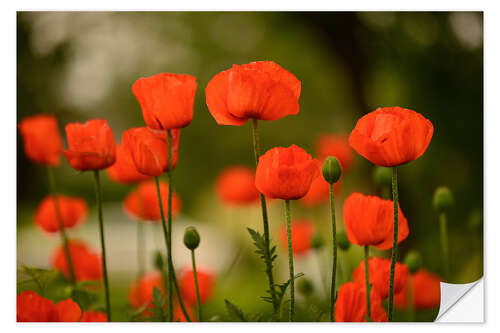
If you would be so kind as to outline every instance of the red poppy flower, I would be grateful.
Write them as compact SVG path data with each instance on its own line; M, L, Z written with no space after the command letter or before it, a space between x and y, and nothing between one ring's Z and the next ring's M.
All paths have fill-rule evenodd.
M32 291L28 290L17 295L17 322L53 322L58 320L58 313L53 302L40 296L36 293Z
M196 77L190 75L182 74L161 73L150 77L138 79L132 86L132 90L142 109L144 120L149 128L160 130L183 128L190 124L193 118L193 114L194 98L197 86Z
M260 61L242 65L233 65L233 67L214 76L205 89L207 105L211 114L219 125L233 125L240 126L246 123L249 118L264 120L277 120L289 115L296 115L299 111L299 100L301 89L301 83L295 76L272 61Z
M80 322L107 322L107 314L103 312L97 311L85 311L82 315Z
M67 299L59 302L55 307L58 314L58 322L76 322L80 321L80 317L82 316L82 312L79 305L71 299Z
M83 199L60 195L57 196L57 203L59 207L60 217L58 216L55 205L56 201L52 195L47 195L42 201L37 208L34 219L37 226L43 230L50 233L59 231L60 227L59 223L59 218L61 218L65 228L70 228L75 226L86 219L88 212L88 208L86 203Z
M147 304L152 308L152 304L150 304L153 300L153 291L155 287L159 289L162 293L164 290L162 275L158 272L154 271L149 273L144 274L137 282L133 282L130 287L129 292L129 302L131 306L135 309L141 308ZM144 314L148 315L152 314L147 309Z
M256 188L268 198L277 198L285 200L290 200L299 199L306 195L310 188L312 182L319 174L319 165L317 160L312 158L305 150L295 145L286 148L280 147L272 148L260 157L256 172Z
M291 222L292 245L293 255L302 255L307 253L311 248L312 240L316 229L314 224L308 220L296 220ZM286 250L288 246L286 226L283 226L280 232L280 238L282 245Z
M158 197L156 185L154 181L149 181L140 183L138 189L132 190L126 198L125 197L124 206L125 212L129 214L135 219L149 221L158 221L161 217L160 208L158 202ZM162 200L163 209L165 216L168 214L168 184L162 181L159 183ZM174 192L172 195L172 216L175 217L180 212L182 205L181 201L178 195Z
M394 298L395 306L402 309L406 308L408 303L408 298L409 288L413 287L413 293L414 309L428 309L438 307L440 304L440 294L441 296L440 283L442 280L438 275L431 273L423 269L420 269L409 278L408 282L400 292L395 294Z
M184 301L191 305L196 305L197 303L196 291L194 278L194 274L192 269L186 269L182 271L179 281L179 285L182 297ZM205 303L212 297L214 289L215 283L215 277L213 273L209 270L197 267L197 277L199 289L201 303Z
M314 179L309 190L305 196L300 199L300 202L304 205L310 207L314 206L328 202L330 195L330 183L326 182L322 175ZM341 182L339 181L334 184L334 194L337 195L341 192Z
M163 172L168 171L168 148L165 132L151 130L145 127L130 129L124 132L122 138L122 143L128 150L137 170L144 175L153 176L160 176ZM172 133L172 167L175 168L178 160L178 148L180 136L180 130L174 130Z
M391 260L378 257L373 257L368 260L369 270L369 280L379 296L383 299L387 298L389 295L389 288L390 270ZM405 264L396 263L395 269L394 292L395 294L402 290L407 283L409 272ZM353 280L361 284L365 283L365 262L363 259L357 268L352 272Z
M63 150L63 143L60 134L56 118L51 115L34 115L36 116L27 117L22 120L19 125L19 129L23 137L25 153L33 162L45 165L56 166L60 164L60 155Z
M351 282L347 282L339 289L336 303L334 308L335 320L338 322L365 322L367 314L366 297L366 287L362 284ZM370 309L371 313L370 320L376 322L386 322L388 318L382 306L381 298L373 288L370 297Z
M131 184L150 179L150 176L141 173L137 171L137 169L128 149L121 144L116 146L116 160L114 164L106 170L109 177L113 180L119 183L126 184Z
M384 108L379 108L359 119L349 138L349 143L354 150L374 164L381 166L388 167L396 166L410 162L421 156L427 148L431 140L433 133L433 127L432 123L417 112L399 107L386 107Z
M102 264L100 255L91 250L86 244L78 240L71 240L69 243L69 250L72 261L75 277L77 281L100 280L102 276ZM70 274L63 246L58 247L52 255L51 266L59 271L67 278L69 278Z
M316 154L320 160L324 160L327 156L333 156L337 158L341 165L342 171L347 172L352 168L354 161L354 153L351 147L349 146L348 137L346 134L334 134L330 135L326 134L320 136L316 141L315 146Z
M220 173L216 181L216 189L219 199L224 203L231 205L245 205L254 203L258 201L260 196L255 184L255 173L253 169L245 166L234 166L226 169Z
M348 238L351 243L362 246L367 245L375 246L380 249L388 249L392 248L393 242L394 221L393 220L393 201L389 200L384 200L376 196L366 196L360 193L353 193L348 197L344 203L344 221ZM398 244L408 237L409 230L407 221L399 206L398 233Z
M66 132L69 149L64 151L65 157L72 168L82 171L91 170L97 170L104 169L110 166L115 162L116 152L115 142L112 131L105 119L92 119L83 124L79 123L71 123L66 125Z

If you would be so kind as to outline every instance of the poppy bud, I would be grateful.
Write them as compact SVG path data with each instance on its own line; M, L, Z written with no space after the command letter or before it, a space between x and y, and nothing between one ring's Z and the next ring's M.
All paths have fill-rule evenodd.
M156 251L154 261L154 265L155 267L158 271L162 271L164 266L164 262L163 257L160 251Z
M409 270L412 274L419 270L422 266L422 258L419 252L415 251L416 250L412 250L408 252L404 261Z
M311 243L311 247L317 250L321 249L324 245L324 241L323 239L318 232L317 232L312 239Z
M338 246L341 250L346 251L349 249L351 244L348 239L347 235L345 231L340 231L342 232L337 233L337 242Z
M390 168L377 166L374 169L373 176L373 180L376 185L380 187L391 186L392 182L392 171Z
M304 277L298 281L297 288L299 292L305 296L309 295L313 292L314 288L314 287L311 281L308 279Z
M447 187L441 186L436 189L436 190L434 194L433 201L433 205L435 209L439 211L443 211L449 208L454 204L454 200L452 192Z
M326 158L324 163L322 169L323 178L330 184L336 183L340 178L341 174L342 173L340 164L337 158L332 156L330 156Z
M200 241L200 237L198 232L195 227L187 227L185 231L184 238L184 243L187 248L191 250L192 250L196 249L199 245Z

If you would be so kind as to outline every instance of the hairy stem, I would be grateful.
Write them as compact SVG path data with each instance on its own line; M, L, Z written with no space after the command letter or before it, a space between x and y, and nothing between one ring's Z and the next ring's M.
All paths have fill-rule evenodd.
M394 285L395 266L397 258L398 244L398 214L399 210L398 205L398 195L397 172L397 167L392 167L392 192L394 208L394 220L393 243L391 261L390 277L389 288L388 313L388 321L392 321L393 311Z
M365 275L366 293L366 297L367 313L368 321L371 321L371 305L370 300L371 292L371 288L369 280L369 266L368 262L369 258L369 249L368 245L364 245L364 253L365 271Z
M330 186L330 199L331 217L332 225L333 247L333 255L332 278L331 284L330 303L330 321L335 322L334 315L335 293L336 272L337 266L337 253L336 230L336 219L335 212L334 195L333 182Z
M191 320L187 312L180 294L180 291L178 287L176 277L171 258L168 259L168 270L169 274L168 279L173 282L173 283L181 309L187 320L190 322ZM155 180L157 190L158 198L159 205L163 231L166 244L167 253L171 245L168 237L168 233L164 213L162 200L158 177L156 175ZM173 316L170 316L169 320L173 320ZM169 307L172 308L172 303L169 303Z
M69 244L61 212L59 202L59 198L53 171L51 167L47 167L48 176L50 191L54 200L54 206L59 227L65 255L69 270L70 276L70 280L72 284L75 284L76 282L73 263L70 253Z
M197 301L198 309L198 319L201 323L202 321L202 313L200 297L198 281L197 275L195 258L195 254L194 250L191 250L192 267L193 267L194 280L195 284Z
M102 191L101 187L99 174L99 170L94 170L94 175L96 187L96 198L98 209L98 217L100 234L100 238L102 253L102 265L104 277L105 290L106 308L109 323L112 321L111 314L109 284L107 268L106 257L105 241L104 234L103 217L102 206Z
M449 260L448 243L447 226L447 222L446 215L443 211L439 216L440 224L440 233L442 252L442 258L444 270L444 277L447 282L449 282L449 275L450 271Z
M294 321L294 312L295 298L295 294L294 285L295 287L294 278L293 252L292 245L292 236L291 223L290 204L290 200L285 200L285 215L287 232L288 250L289 267L290 289L291 300L290 307L290 312L289 321L292 322Z
M264 195L260 193L261 208L262 212L264 234L265 246L265 253L266 273L268 277L269 287L271 293L272 301L273 305L274 315L277 316L279 312L279 306L274 287L274 281L272 269L272 261L270 251L270 246L269 227L267 210L266 201ZM258 124L258 119L252 119L253 144L254 148L254 153L256 164L257 166L259 158L261 154L260 147Z

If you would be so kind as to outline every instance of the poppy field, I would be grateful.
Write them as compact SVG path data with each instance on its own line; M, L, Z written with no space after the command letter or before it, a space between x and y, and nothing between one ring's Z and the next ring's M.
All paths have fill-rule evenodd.
M473 44L460 28L482 20L478 13L84 13L18 13L17 300L17 322L393 322L434 321L440 307L440 282L469 283L483 275L482 183L482 44ZM247 46L231 36L230 26L247 38ZM423 21L431 31L412 29ZM88 53L83 64L74 50ZM274 40L274 34L301 22ZM400 25L408 36L398 36ZM302 42L298 50L289 41ZM119 56L105 59L118 49Z

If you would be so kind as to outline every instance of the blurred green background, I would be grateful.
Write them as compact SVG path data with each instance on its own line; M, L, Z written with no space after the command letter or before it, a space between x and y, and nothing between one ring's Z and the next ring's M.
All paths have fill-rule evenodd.
M453 283L473 282L483 274L482 210L483 206L483 14L476 12L321 12L142 12L19 12L17 18L17 121L28 115L47 113L58 116L62 134L65 123L99 117L107 119L118 142L126 128L144 126L140 108L131 91L132 84L140 77L163 72L186 73L196 75L198 84L193 123L182 131L178 166L175 172L175 188L184 202L177 234L182 234L181 225L195 224L207 228L205 263L221 274L230 266L239 244L245 244L244 253L232 272L232 282L220 282L211 312L216 313L224 298L233 298L246 309L267 309L268 305L256 301L256 293L263 296L266 282L262 264L253 256L245 226L249 224L260 230L259 207L228 210L220 205L214 193L214 179L224 167L236 164L254 165L249 126L218 126L209 113L205 102L204 87L215 74L232 66L258 60L272 60L296 75L302 83L299 114L271 122L261 122L261 141L264 148L296 144L313 153L315 140L320 133L350 132L358 118L380 106L403 106L421 113L434 124L434 135L427 152L418 160L399 169L400 204L410 224L410 236L401 245L401 257L411 248L423 253L425 268L436 273L441 273L438 218L431 205L434 188L444 184L454 192L456 205L449 215L450 251ZM58 240L46 237L33 228L32 216L37 204L47 193L45 169L28 161L23 152L22 139L18 134L17 143L18 261L47 267L47 252ZM94 191L91 174L78 174L63 160L56 176L61 193L86 197L91 211L90 218L79 235L98 245L95 223ZM128 221L121 211L121 202L130 188L112 182L104 175L105 215L111 216L106 232L119 243L134 237L133 222ZM373 165L356 154L355 169L346 176L343 192L337 203L340 209L344 198L354 190L369 194L377 193L372 181ZM326 206L311 211L294 204L292 216L313 218L320 229L329 230ZM135 270L117 269L110 278L125 289ZM273 236L280 226L282 218L281 204L275 203L271 209ZM227 238L228 259L218 259L218 251ZM359 263L361 252L353 248L352 267ZM125 296L121 289L114 301L125 302ZM286 265L281 265L282 277L286 277ZM183 251L178 235L178 251Z

